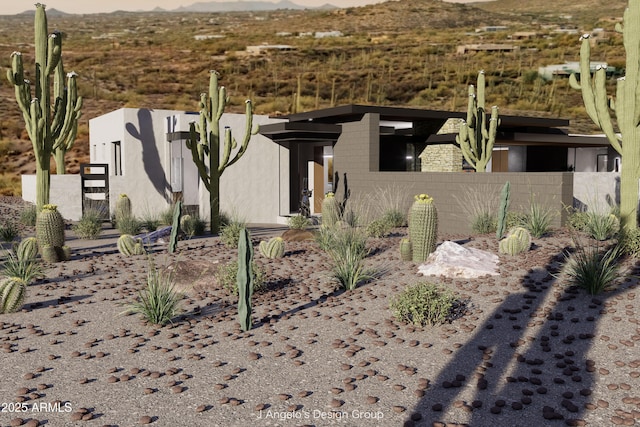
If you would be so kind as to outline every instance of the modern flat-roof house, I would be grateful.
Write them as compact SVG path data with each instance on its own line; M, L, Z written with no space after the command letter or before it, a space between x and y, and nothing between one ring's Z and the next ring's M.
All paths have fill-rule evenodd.
M512 207L528 205L531 193L559 207L588 202L594 188L601 188L599 196L611 195L615 200L615 174L595 173L618 170L620 159L603 136L574 136L567 133L568 120L502 115L492 159L487 169L490 173L470 173L455 142L457 125L467 113L408 108L362 105L345 105L279 117L253 116L260 132L253 136L246 154L221 176L221 209L229 213L238 212L248 223L280 223L300 208L303 188L312 190L311 213L320 213L324 194L333 190L335 172L342 179L346 177L353 195L368 195L391 185L401 188L409 197L422 192L434 196L441 214L441 229L445 232L462 231L459 202L452 195L463 195L465 190L481 184L500 186L508 180L512 186ZM207 219L209 213L208 198L186 145L189 122L197 120L198 114L181 111L123 108L90 120L90 170L106 167L111 211L118 195L124 193L131 197L137 216L162 210L178 199ZM81 214L80 203L62 202L55 198L84 200L85 194L80 195L80 176L53 176L52 181L52 202L64 206L74 205L74 210L62 213L67 219L78 219ZM223 114L222 125L230 127L238 139L245 128L244 114ZM35 199L35 180L26 175L23 179L23 197L27 200Z
M289 205L293 207L299 206L301 192L306 181L313 192L312 211L319 212L323 195L332 188L332 177L335 172L346 174L352 194L375 194L376 190L393 183L413 194L428 193L434 196L441 210L452 214L460 211L460 206L451 194L461 194L464 189L480 183L501 184L508 180L512 183L512 194L521 193L521 199L514 202L528 205L530 193L537 194L543 199L553 200L557 206L571 206L574 202L574 171L586 172L611 171L619 166L619 159L604 137L572 136L564 130L569 124L569 120L512 116L502 116L492 160L487 169L493 173L464 173L464 165L459 148L454 143L456 133L438 133L450 119L465 119L466 113L409 108L357 105L346 105L286 116L286 121L261 126L260 133L287 149L289 153L290 198ZM444 215L441 224L445 230L460 231L460 220L453 215ZM613 191L607 186L602 195Z

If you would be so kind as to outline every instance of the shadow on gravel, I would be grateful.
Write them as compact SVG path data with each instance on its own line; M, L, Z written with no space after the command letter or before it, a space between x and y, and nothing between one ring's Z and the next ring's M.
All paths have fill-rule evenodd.
M24 305L23 309L31 310L35 309L46 308L53 306L68 304L82 300L92 297L89 295L76 295L78 296L64 297L31 303L29 303Z
M590 396L594 382L595 362L586 357L593 344L599 317L604 311L604 301L626 290L624 285L593 298L580 288L558 286L555 277L565 260L562 252L548 260L544 268L531 270L521 281L523 292L509 294L487 321L479 327L474 337L454 353L451 360L433 381L404 426L429 426L450 423L463 423L470 426L547 425L553 420L569 425L583 425L581 419L588 408L595 409ZM493 290L489 286L482 291ZM540 328L535 333L530 330Z

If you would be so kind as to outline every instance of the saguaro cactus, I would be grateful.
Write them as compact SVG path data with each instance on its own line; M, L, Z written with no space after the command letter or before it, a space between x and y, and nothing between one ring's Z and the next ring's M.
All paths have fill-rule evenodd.
M68 145L75 135L83 99L77 94L76 73L66 74L66 88L64 84L64 71L61 60L62 36L58 32L48 35L47 20L44 5L37 3L35 17L35 72L34 76L35 92L31 94L31 82L25 78L22 56L19 51L11 54L12 64L7 73L8 79L15 87L15 96L24 118L26 128L33 146L36 162L36 204L39 211L49 202L50 176L50 159L54 151L58 152ZM50 94L51 74L55 73L53 88L53 103Z
M239 298L238 299L238 316L242 331L248 331L252 326L252 306L251 301L253 292L254 280L252 267L253 257L253 248L250 237L249 231L244 227L241 231L238 244L238 261L237 284Z
M244 136L241 145L232 157L232 151L237 148L237 143L229 127L225 127L222 151L221 150L220 120L229 101L225 87L218 84L218 73L211 70L210 75L209 92L201 94L199 123L190 123L190 136L186 146L191 150L192 158L198 169L200 177L210 196L210 220L211 232L214 234L218 233L220 225L220 178L226 168L238 161L246 151L252 134L257 133L257 128L253 130L253 113L251 100L247 100L245 110L246 124Z
M469 97L467 115L467 119L460 127L459 133L456 137L456 141L459 146L466 161L478 172L485 172L487 164L491 158L499 123L498 110L497 106L491 107L491 116L489 120L489 124L487 127L487 114L485 108L485 78L484 71L480 71L477 80L477 92L473 85L469 85Z
M622 156L622 167L620 177L620 209L621 225L626 231L637 229L637 217L640 170L640 2L631 0L623 16L623 24L616 24L616 30L622 32L627 60L626 65L626 76L617 80L616 100L609 101L606 89L606 69L598 66L592 79L591 75L589 34L581 36L582 43L580 53L580 83L573 73L570 77L570 83L573 88L580 89L587 114L604 132L611 145ZM615 112L620 135L614 129L609 107Z

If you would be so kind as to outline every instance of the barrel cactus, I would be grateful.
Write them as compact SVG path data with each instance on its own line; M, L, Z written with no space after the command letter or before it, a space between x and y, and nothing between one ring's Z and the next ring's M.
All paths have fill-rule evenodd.
M55 263L63 261L68 261L71 257L71 250L69 246L65 245L61 247L59 246L53 246L48 244L41 246L40 251L42 260L49 263Z
M38 248L37 239L34 237L27 237L22 240L18 245L15 251L18 260L23 261L33 260L37 257L38 253Z
M284 240L280 237L274 237L267 241L261 241L259 245L259 249L261 253L264 257L272 259L277 258L283 258L285 251L285 247Z
M412 244L412 258L414 262L424 262L430 253L435 250L437 241L438 221L436 207L432 197L425 194L415 195L415 200L410 209L409 216L409 238Z
M334 226L341 218L340 211L340 204L335 197L334 193L330 192L326 194L324 199L322 203L322 225L330 227Z
M118 221L124 218L128 218L132 216L132 208L131 201L126 194L120 194L116 202L115 213L115 220L117 225Z
M145 254L146 252L141 238L135 238L128 234L122 234L118 239L117 243L117 247L120 253L126 256L139 255Z
M406 261L411 261L412 259L412 245L410 240L406 238L402 238L400 242L400 252L401 260Z
M70 249L64 245L65 241L65 228L64 219L57 209L57 205L46 204L38 214L36 221L36 237L42 257L45 261L53 263L68 260L70 257Z
M522 227L516 227L511 229L507 236L499 242L499 252L504 254L515 255L522 253L530 249L531 243L531 236L528 230Z
M12 313L18 311L22 306L26 296L27 282L21 278L13 277L8 277L0 285L0 313Z

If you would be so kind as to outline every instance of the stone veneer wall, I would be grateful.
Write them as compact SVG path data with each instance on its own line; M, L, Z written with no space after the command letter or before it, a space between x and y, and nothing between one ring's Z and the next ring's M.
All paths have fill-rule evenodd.
M421 160L421 172L462 172L462 157L461 149L452 144L435 144L433 145L428 145L419 156Z

